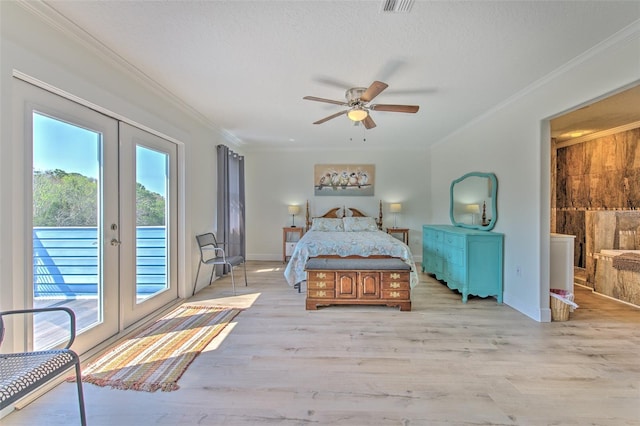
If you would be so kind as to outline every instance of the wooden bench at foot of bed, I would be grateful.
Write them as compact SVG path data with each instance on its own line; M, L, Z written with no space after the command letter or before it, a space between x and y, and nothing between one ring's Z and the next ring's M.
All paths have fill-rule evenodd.
M411 311L410 288L410 267L400 259L394 258L310 258L306 264L307 282L306 310L315 310L322 305L376 305L399 306L401 311Z

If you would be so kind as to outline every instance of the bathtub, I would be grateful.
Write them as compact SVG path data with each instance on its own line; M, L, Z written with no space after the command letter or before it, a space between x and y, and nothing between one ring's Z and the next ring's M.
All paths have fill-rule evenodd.
M640 254L640 250L631 250L611 249L601 249L600 254L608 256L616 256L623 253L636 253Z
M619 270L613 267L613 259L623 253L636 253L640 254L640 250L602 249L599 253L595 254L596 264L594 291L636 306L640 307L640 272L625 270Z

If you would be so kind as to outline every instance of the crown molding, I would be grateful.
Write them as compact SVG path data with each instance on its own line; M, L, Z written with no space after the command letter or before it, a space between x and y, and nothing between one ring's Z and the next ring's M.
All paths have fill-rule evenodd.
M231 142L239 146L243 145L242 141L229 132L221 128L197 110L135 66L69 19L41 0L17 0L16 3L24 9L54 29L73 39L98 56L122 70L125 74L132 78L157 95L166 100L220 136L223 139Z
M624 125L609 129L601 131L588 134L580 137L565 141L555 143L554 146L557 149L566 147L590 141L596 139L631 130L638 128L640 128L640 120L635 122L629 123Z
M565 73L613 46L640 37L640 20L636 20L611 36L603 40L549 73L478 116L432 145L434 147L445 142L460 132L492 115L498 111L503 109L520 99L528 95L548 83L554 80Z

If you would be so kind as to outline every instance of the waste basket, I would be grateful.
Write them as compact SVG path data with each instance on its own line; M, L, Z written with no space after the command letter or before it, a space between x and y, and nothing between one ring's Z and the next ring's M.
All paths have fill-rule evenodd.
M570 293L565 290L555 289L550 289L550 301L551 317L552 321L565 321L569 320L569 315L571 308L576 308L579 306L573 302L574 298L573 293Z

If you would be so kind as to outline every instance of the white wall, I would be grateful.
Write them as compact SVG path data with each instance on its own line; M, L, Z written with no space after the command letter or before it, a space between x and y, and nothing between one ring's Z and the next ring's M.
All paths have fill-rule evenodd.
M635 24L602 43L543 80L536 83L510 100L444 140L432 149L431 166L432 202L434 206L443 205L449 198L448 185L451 180L468 171L484 171L496 173L498 180L498 221L494 231L505 233L504 286L504 302L538 321L550 321L548 289L549 274L550 162L549 132L547 119L618 90L637 81L640 77L640 20ZM447 212L443 209L434 209L434 221L445 221ZM516 266L521 270L520 276L516 272Z
M398 217L398 227L410 228L410 246L416 260L421 260L421 224L430 223L429 164L428 153L424 151L411 152L394 150L392 146L386 151L367 150L365 141L355 149L336 151L319 151L307 152L287 151L251 152L245 162L247 213L247 258L257 260L282 260L282 227L291 225L292 218L287 212L288 204L298 204L302 206L302 213L294 219L297 226L305 225L305 202L309 200L311 217L321 215L331 208L345 205L360 209L363 213L377 217L379 210L379 201L383 202L384 227L393 226L393 216L389 211L389 202L402 202L402 211ZM350 197L338 196L314 196L314 164L375 164L375 196ZM445 223L450 223L447 215Z
M11 292L12 284L25 282L26 271L31 267L24 262L24 233L23 218L31 214L29 206L25 206L24 196L30 161L24 158L23 141L14 139L12 86L14 71L18 71L111 112L119 118L124 118L154 130L177 142L180 147L180 161L189 165L179 179L183 188L180 218L186 240L180 251L180 277L182 282L181 295L189 292L197 261L195 241L191 236L200 231L211 229L214 223L215 190L215 145L222 140L217 131L186 108L179 106L178 101L142 79L136 77L124 67L89 46L71 33L56 30L32 13L13 2L2 1L0 5L1 25L1 49L0 87L1 91L0 176L0 275L0 309L19 306L23 303L23 295Z

